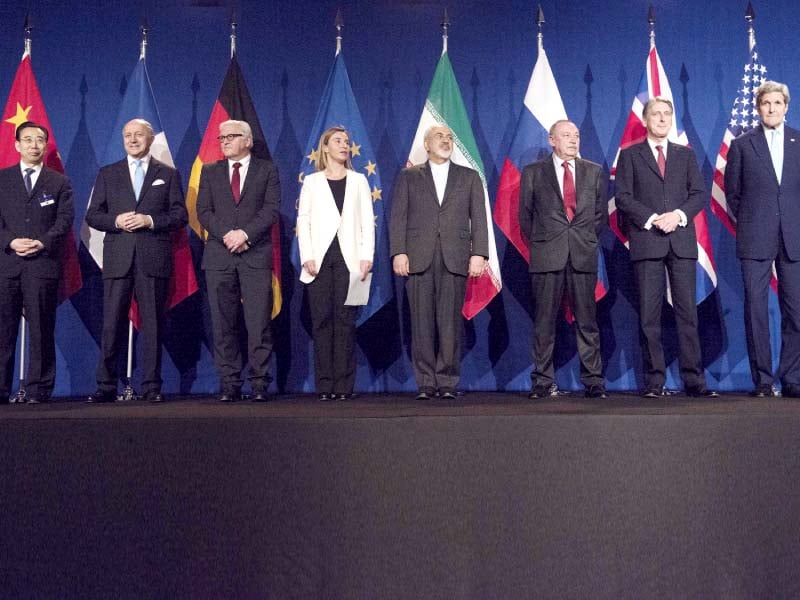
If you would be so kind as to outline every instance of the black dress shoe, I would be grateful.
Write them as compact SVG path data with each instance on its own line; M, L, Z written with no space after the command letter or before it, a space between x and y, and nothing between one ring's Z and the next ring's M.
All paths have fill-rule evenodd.
M149 391L144 394L143 399L148 402L155 403L161 403L165 402L165 398L160 392L156 391Z
M771 397L775 397L775 390L771 384L758 384L755 389L749 392L749 396L758 398Z
M266 391L262 390L254 390L250 398L252 402L264 403L270 401L270 398Z
M690 386L685 389L685 392L688 397L705 398L716 398L720 396L716 391L708 389L704 386Z
M219 402L227 403L231 403L241 401L241 393L237 391L223 391L219 398L218 397Z
M31 394L27 399L27 404L34 404L47 403L51 400L49 394Z
M604 399L608 397L605 389L602 384L591 384L586 387L585 394L586 398L600 399Z
M528 396L529 399L540 399L544 398L558 395L558 390L556 385L557 384L553 383L548 385L538 384L533 386Z
M443 400L452 400L456 399L456 395L454 391L449 389L443 389L441 390L440 391L440 398Z
M351 398L351 394L347 393L339 393L341 394L336 394L334 395L336 400L341 401L347 401Z
M647 387L642 393L641 396L645 398L660 398L663 394L663 388L658 386Z
M112 391L102 391L98 390L87 399L87 403L113 403L116 399L116 393Z
M416 397L417 400L429 400L435 395L433 390L429 389L421 389Z
M782 384L782 391L781 395L784 397L793 398L800 398L800 384Z
M319 400L322 401L330 401L335 400L335 396L334 394L326 393L321 393L319 396Z

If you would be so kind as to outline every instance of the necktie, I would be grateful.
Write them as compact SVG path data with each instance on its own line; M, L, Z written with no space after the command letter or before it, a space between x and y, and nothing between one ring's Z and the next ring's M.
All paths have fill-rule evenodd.
M139 201L141 192L143 186L145 174L142 165L142 159L134 160L135 164L135 169L134 173L133 184L135 195L137 202Z
M666 159L663 151L663 147L657 144L656 149L658 153L657 162L662 179L665 174Z
M570 166L568 161L564 161L562 165L564 169L563 186L563 197L564 205L568 221L572 221L575 215L576 209L576 193L573 175L570 170Z
M24 181L29 197L32 191L32 180L31 176L35 169L31 168L26 168L25 171Z
M240 171L241 163L236 161L233 165L233 172L231 178L231 188L236 205L238 205L240 200L241 193L240 176Z
M783 157L783 147L778 130L773 129L771 132L770 151L772 161L779 185L780 184L782 175Z

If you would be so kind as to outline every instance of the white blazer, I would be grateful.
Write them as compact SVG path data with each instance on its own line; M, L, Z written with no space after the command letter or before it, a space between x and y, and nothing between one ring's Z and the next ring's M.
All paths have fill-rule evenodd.
M362 174L348 169L343 209L340 215L324 172L320 171L307 175L304 179L298 203L297 232L301 264L313 259L318 270L323 263L325 254L336 235L344 259L350 273L360 273L360 260L373 261L375 241L375 229L372 198L367 178ZM315 279L303 266L300 276L300 282L309 283Z

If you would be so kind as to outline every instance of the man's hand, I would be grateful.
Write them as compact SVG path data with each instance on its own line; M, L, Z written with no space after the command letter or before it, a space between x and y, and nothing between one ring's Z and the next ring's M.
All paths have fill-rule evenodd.
M241 253L248 249L247 242L247 237L244 231L240 229L232 230L225 234L223 238L223 242L230 253Z
M405 277L409 275L409 262L407 254L396 254L393 259L393 270L396 275L400 276Z
M371 270L373 265L372 261L362 260L360 262L361 281L365 281L368 275Z
M316 277L318 273L316 265L316 260L311 259L302 264L303 266L308 273L312 276Z
M129 232L133 232L139 229L146 228L150 228L151 224L150 216L131 211L130 212L122 213L116 217L115 222L116 228Z
M469 268L469 277L480 277L483 273L485 269L486 263L486 259L482 256L478 256L474 255L470 257Z
M28 238L17 238L12 240L9 246L15 253L17 256L24 257L29 257L34 255L41 251L45 247L41 241Z
M653 220L652 225L665 233L670 233L676 230L680 222L680 216L676 211L671 211L660 215Z

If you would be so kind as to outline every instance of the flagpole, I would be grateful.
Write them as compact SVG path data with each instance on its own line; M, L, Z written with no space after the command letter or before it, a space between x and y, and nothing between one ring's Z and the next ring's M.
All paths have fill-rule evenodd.
M231 13L230 22L230 58L233 59L236 53L237 37L237 28L238 24L236 20L236 15L234 10L232 9Z
M756 43L753 22L755 18L755 13L751 3L749 2L746 10L745 19L748 24L748 49L751 54Z
M450 24L447 8L445 7L440 25L442 29L442 55L448 52L448 32Z
M649 37L649 42L651 51L655 46L655 13L653 5L651 4L648 11Z
M132 320L129 319L128 330L128 338L126 368L126 381L119 400L125 401L136 400L138 397L132 385L133 353L134 326ZM147 36L149 29L149 24L146 18L143 17L140 25L141 39L139 60L145 60L147 49Z
M543 42L543 25L545 21L543 10L539 3L537 14L537 22L538 32L537 36L538 46L538 52L540 53L544 51Z
M19 386L18 391L14 399L16 403L25 403L26 399L25 378L27 321L23 312L20 318L19 330L20 344L19 373ZM31 50L31 38L32 26L30 15L27 13L23 28L24 34L24 50L23 57L30 56Z
M344 24L342 15L341 8L339 8L336 15L335 22L335 26L337 31L336 42L336 51L335 56L338 56L340 54L342 47L342 31Z

